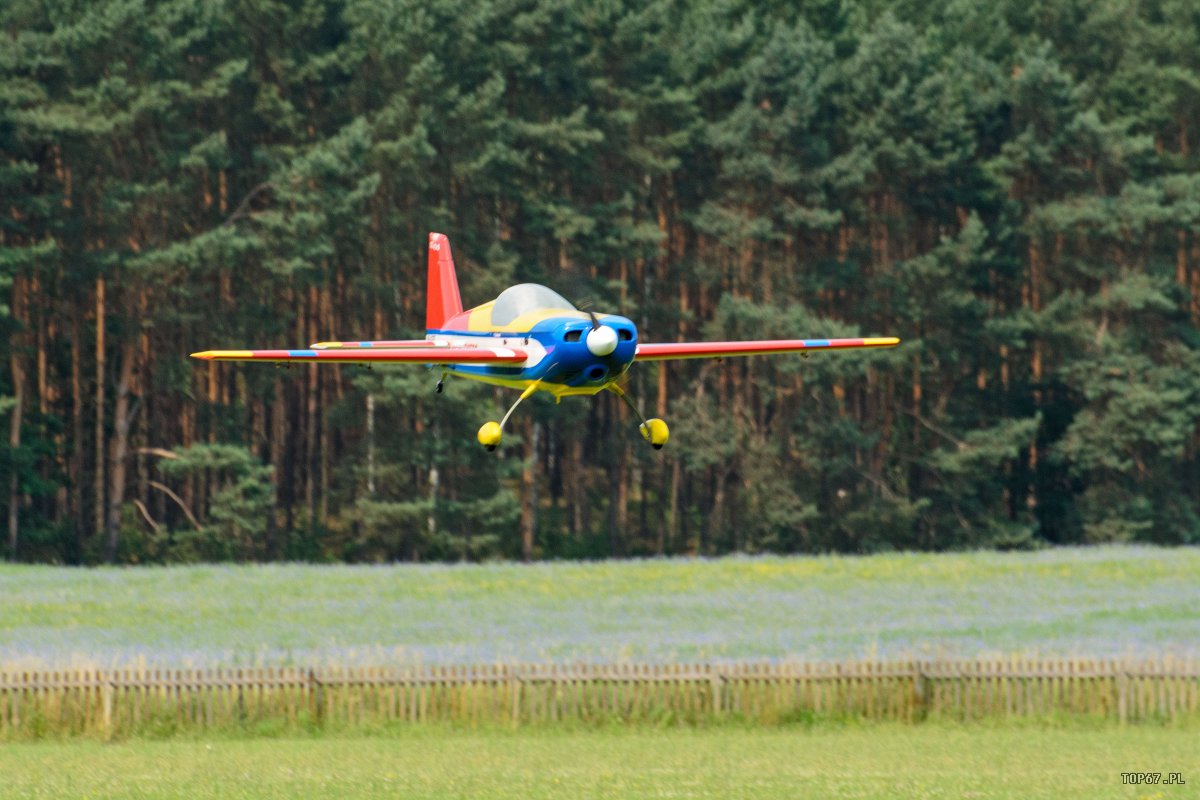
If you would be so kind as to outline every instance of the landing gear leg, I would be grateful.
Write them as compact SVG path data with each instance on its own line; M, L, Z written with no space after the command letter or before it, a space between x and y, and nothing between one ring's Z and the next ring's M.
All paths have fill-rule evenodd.
M624 391L616 383L611 383L606 388L621 398L629 407L640 421L639 430L643 436L651 445L654 449L659 450L665 445L669 438L669 428L663 420L656 418L646 420Z
M494 451L501 441L503 427L519 404L534 393L540 386L540 381L535 381L527 387L509 409L500 422L488 421L479 429L477 436L478 441L489 451Z
M444 378L446 377L446 373L443 373L437 382L435 389L435 393L440 394L443 392Z

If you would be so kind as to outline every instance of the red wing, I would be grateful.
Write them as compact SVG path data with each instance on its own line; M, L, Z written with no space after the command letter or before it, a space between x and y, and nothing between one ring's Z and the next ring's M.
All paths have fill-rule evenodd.
M522 350L504 347L430 347L339 349L271 350L215 350L192 353L192 357L205 360L330 363L376 363L469 364L496 363L519 364L526 361L528 354Z
M638 345L635 360L640 361L703 358L717 358L758 355L811 350L890 347L897 345L900 340L894 337L873 338L777 340L714 342L652 343Z

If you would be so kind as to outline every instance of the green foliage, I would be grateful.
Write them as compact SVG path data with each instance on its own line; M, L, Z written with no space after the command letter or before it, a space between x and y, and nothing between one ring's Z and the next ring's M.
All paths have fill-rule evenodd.
M263 464L245 447L222 444L195 444L178 452L177 458L161 461L160 468L165 475L179 479L204 475L215 487L210 497L208 511L194 529L171 530L155 538L149 549L162 561L206 561L243 560L258 557L262 550L261 536L273 506L272 467Z
M1196 352L1180 345L1167 345L1154 361L1122 351L1120 345L1106 341L1097 352L1071 369L1067 378L1089 403L1075 418L1059 444L1059 454L1077 475L1091 479L1081 501L1085 535L1089 541L1125 541L1141 538L1182 544L1200 541L1200 520L1194 507L1194 491L1186 484L1162 479L1182 457L1200 420L1200 361Z
M103 520L121 508L124 558L477 559L521 554L524 523L540 556L1034 546L1087 541L1200 542L1197 392L1200 189L1200 25L1189 3L966 2L757 4L740 0L633 3L360 0L13 2L0 6L0 376L0 397L26 398L14 445L0 455L0 507L17 509L21 557L88 562L107 550ZM672 424L672 442L660 455L641 449L633 418L610 397L525 404L498 455L477 451L471 434L512 397L457 381L435 399L431 372L283 371L188 364L186 354L205 347L302 346L312 340L410 337L421 333L427 231L450 234L466 304L485 302L514 281L542 281L593 307L630 315L644 340L898 334L905 342L896 351L635 367L629 393ZM161 464L148 452L225 441L242 455ZM201 523L149 481L165 475Z

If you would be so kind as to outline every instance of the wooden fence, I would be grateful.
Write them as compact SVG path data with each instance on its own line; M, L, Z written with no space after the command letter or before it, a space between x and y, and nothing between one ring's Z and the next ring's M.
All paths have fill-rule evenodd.
M1196 716L1200 699L1200 662L1159 657L1152 660L983 660L961 661L633 665L575 665L541 664L399 668L373 667L306 669L280 668L205 670L94 670L0 672L0 739L61 735L119 736L233 727L277 730L440 721L472 725L608 721L686 723L732 718L768 724L824 718L855 718L917 722L930 717L962 720L1053 715L1091 715L1122 723Z

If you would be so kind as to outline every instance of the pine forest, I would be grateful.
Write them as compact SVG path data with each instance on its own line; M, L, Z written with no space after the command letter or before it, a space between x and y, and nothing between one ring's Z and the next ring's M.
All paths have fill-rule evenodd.
M1 557L64 564L288 560L365 562L1012 548L1122 541L1200 543L1200 158L1200 7L1192 0L808 0L798 3L727 0L5 0L0 6L0 455ZM515 282L543 282L581 306L629 316L645 341L896 335L904 342L890 350L635 365L628 391L642 409L671 423L672 441L659 453L644 445L634 415L612 394L562 401L540 394L517 410L503 448L488 454L474 440L478 425L503 413L515 393L458 379L434 393L439 372L422 367L285 367L193 361L187 354L208 348L303 347L314 341L423 337L428 232L450 236L466 306L481 304Z

